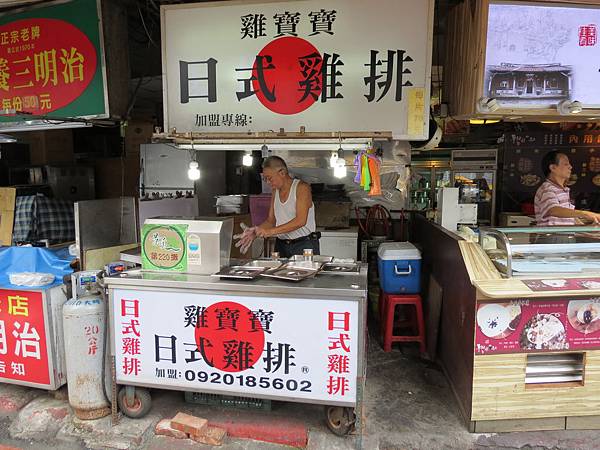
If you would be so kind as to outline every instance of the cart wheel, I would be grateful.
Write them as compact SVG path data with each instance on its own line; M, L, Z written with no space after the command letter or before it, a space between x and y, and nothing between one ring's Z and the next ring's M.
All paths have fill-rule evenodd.
M134 393L134 398L132 403L128 403L126 396L126 388L124 387L120 389L118 396L118 404L121 411L127 416L131 418L140 418L146 415L149 411L151 407L151 396L148 390L141 388L135 388Z
M329 429L335 434L339 436L345 436L354 428L355 420L354 410L352 408L333 406L325 406L326 423Z

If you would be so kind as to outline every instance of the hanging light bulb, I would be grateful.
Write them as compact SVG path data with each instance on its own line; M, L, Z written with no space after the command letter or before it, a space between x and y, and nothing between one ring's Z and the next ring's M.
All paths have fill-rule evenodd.
M250 167L253 165L253 157L251 152L249 151L245 153L242 159L242 162L243 166Z
M338 159L334 168L334 177L338 178L342 178L346 177L347 172L345 162L343 159Z
M335 168L338 160L338 155L337 151L333 151L331 154L330 160L329 163L331 168Z
M190 161L189 166L189 168L187 174L189 179L194 181L199 179L200 178L200 174L198 162L194 161Z

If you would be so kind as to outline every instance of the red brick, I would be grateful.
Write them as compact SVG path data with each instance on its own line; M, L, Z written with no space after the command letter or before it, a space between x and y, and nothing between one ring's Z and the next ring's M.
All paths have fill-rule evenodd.
M222 428L210 426L207 426L204 431L200 435L194 436L190 436L194 441L205 444L214 446L218 446L222 445L223 441L227 434L226 430Z
M156 424L155 431L155 435L160 435L172 437L179 439L185 439L189 436L186 433L172 427L170 419L163 419Z
M191 436L196 436L200 435L207 426L207 421L206 419L193 416L183 413L179 412L171 421L171 427L177 430L181 431L190 435Z

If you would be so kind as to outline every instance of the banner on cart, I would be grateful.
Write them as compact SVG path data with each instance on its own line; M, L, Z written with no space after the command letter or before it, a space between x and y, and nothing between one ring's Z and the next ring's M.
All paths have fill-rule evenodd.
M50 383L48 354L44 318L43 298L42 293L38 292L9 290L0 290L0 382L14 380L32 383L46 384Z
M115 289L112 300L114 348L118 383L133 383L194 391L206 391L322 401L352 403L356 401L358 350L358 302L348 301L255 297L127 290Z
M476 354L522 353L537 351L553 351L595 349L600 349L600 298L558 299L515 300L508 302L488 302L478 304L476 319Z
M329 131L373 131L392 132L396 139L426 139L428 134L433 4L433 0L319 0L299 1L216 2L166 6L162 11L163 70L165 74L164 109L166 129L176 128L180 132L244 132L278 130L298 131L304 126L308 132Z

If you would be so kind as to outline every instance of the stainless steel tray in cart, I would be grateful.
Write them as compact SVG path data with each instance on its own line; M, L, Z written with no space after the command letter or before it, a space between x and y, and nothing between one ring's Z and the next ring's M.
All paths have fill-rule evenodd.
M338 263L334 262L324 264L321 269L321 273L326 274L357 274L360 270L360 266L356 263Z
M282 262L278 260L270 260L267 259L263 260L254 260L244 264L244 267L251 267L260 268L271 269L280 267L282 264Z
M321 267L322 263L310 261L299 261L295 262L290 262L279 268L270 269L260 274L261 276L273 278L290 281L298 281L312 277L317 274Z
M255 278L266 270L267 270L267 267L238 266L230 266L224 268L220 271L213 275L223 278L235 279L246 280L250 280Z
M334 259L332 256L320 255L313 255L312 257L312 261L321 263L321 264L330 262ZM291 262L295 262L306 261L306 257L303 255L293 255L289 258Z

